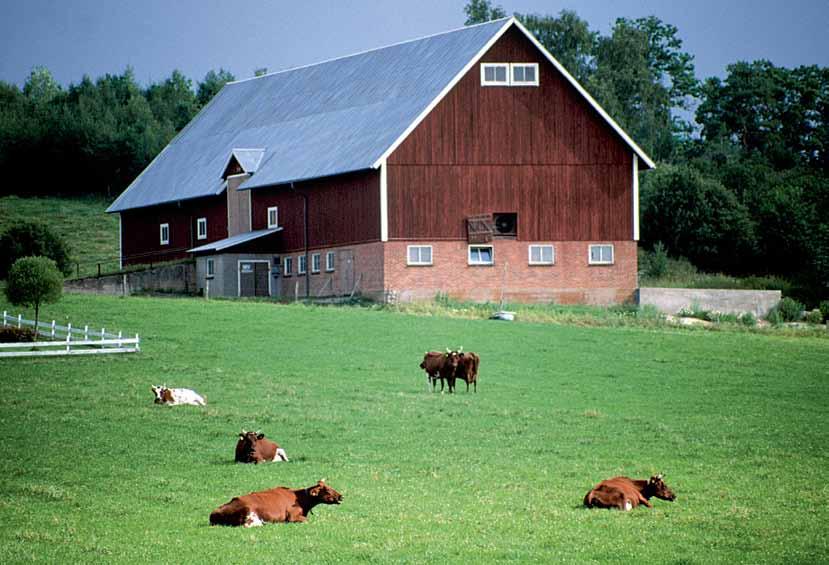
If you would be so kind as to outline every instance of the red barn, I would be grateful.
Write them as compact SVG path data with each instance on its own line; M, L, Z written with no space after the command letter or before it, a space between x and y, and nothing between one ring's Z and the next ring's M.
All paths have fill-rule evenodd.
M440 292L462 299L612 303L631 298L637 285L638 170L654 167L653 162L515 18L508 18L226 85L108 209L121 216L121 254L125 264L196 256L200 286L209 281L212 295L330 296L356 293L376 299L430 299Z

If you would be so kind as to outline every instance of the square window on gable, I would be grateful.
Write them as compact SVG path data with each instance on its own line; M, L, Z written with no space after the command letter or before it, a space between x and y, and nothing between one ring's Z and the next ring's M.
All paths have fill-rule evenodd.
M278 207L267 207L267 228L274 228L278 227Z
M510 65L512 74L511 77L511 86L539 86L538 73L538 63L514 63Z
M509 86L509 63L481 63L481 86Z
M197 221L197 239L201 240L207 238L207 218L199 218Z
M164 223L160 225L160 244L165 245L169 244L169 223Z

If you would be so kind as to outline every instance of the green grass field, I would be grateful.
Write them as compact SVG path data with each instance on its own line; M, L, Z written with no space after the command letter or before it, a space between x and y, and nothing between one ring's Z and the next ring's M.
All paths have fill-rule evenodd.
M69 243L74 261L80 264L80 276L93 275L97 273L97 263L101 261L103 271L112 270L118 267L119 244L118 237L118 216L105 213L106 208L113 200L97 196L66 198L57 197L23 198L12 196L0 197L0 232L11 226L24 221L35 221L47 223L51 227ZM73 265L72 277L76 276L77 272Z
M829 466L829 340L807 337L624 327L591 327L439 318L365 309L170 298L114 298L67 295L41 317L141 333L144 351L130 356L0 361L3 391L0 401L0 562L373 562L486 563L490 562L817 563L829 561L826 472ZM345 496L342 506L319 506L306 524L272 525L254 529L210 528L207 515L233 496L279 485L304 488L323 477ZM643 477L662 471L678 499L629 512L583 509L581 498L597 481L619 474ZM459 344L482 355L479 393L431 394L418 364L424 350ZM284 446L292 462L254 466L233 464L234 439L241 428L259 428ZM150 384L191 387L208 397L207 408L157 406L152 403Z

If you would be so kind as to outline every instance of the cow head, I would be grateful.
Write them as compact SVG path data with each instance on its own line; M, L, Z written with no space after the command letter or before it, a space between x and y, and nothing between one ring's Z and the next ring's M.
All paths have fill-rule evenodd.
M150 387L152 391L155 396L154 403L163 403L172 401L173 399L171 391L164 385L156 386L154 385Z
M237 449L243 449L245 453L251 453L255 451L256 443L265 437L263 433L252 431L247 431L243 429L239 435L239 441L237 445Z
M663 481L663 475L661 474L650 477L646 488L649 494L657 498L669 501L673 501L676 499L676 495L667 487Z
M321 479L317 484L307 489L309 495L314 498L318 499L319 503L330 504L340 504L342 499L342 495L332 488L325 484L325 479Z
M460 355L458 351L454 351L447 348L444 354L445 363L448 363L451 368L453 369L457 368L458 364L460 360Z

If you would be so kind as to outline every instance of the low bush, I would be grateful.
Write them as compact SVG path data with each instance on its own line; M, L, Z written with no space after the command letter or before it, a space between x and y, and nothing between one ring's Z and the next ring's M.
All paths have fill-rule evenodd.
M47 225L34 222L25 222L12 226L0 235L0 279L6 278L11 267L19 258L31 256L40 256L47 257L53 260L60 271L65 275L69 275L72 270L69 247L65 240Z
M779 314L783 322L796 322L801 319L804 308L803 304L789 297L785 297L772 309L776 309Z
M823 316L820 310L817 309L806 312L802 318L804 322L812 324L821 324L823 321Z
M823 322L829 323L829 300L825 300L820 302L819 309L823 317Z
M757 320L754 314L750 312L746 312L741 314L738 319L739 323L745 326L749 327L753 327L757 325Z
M0 330L0 343L34 342L36 337L34 330L28 328L2 327Z

